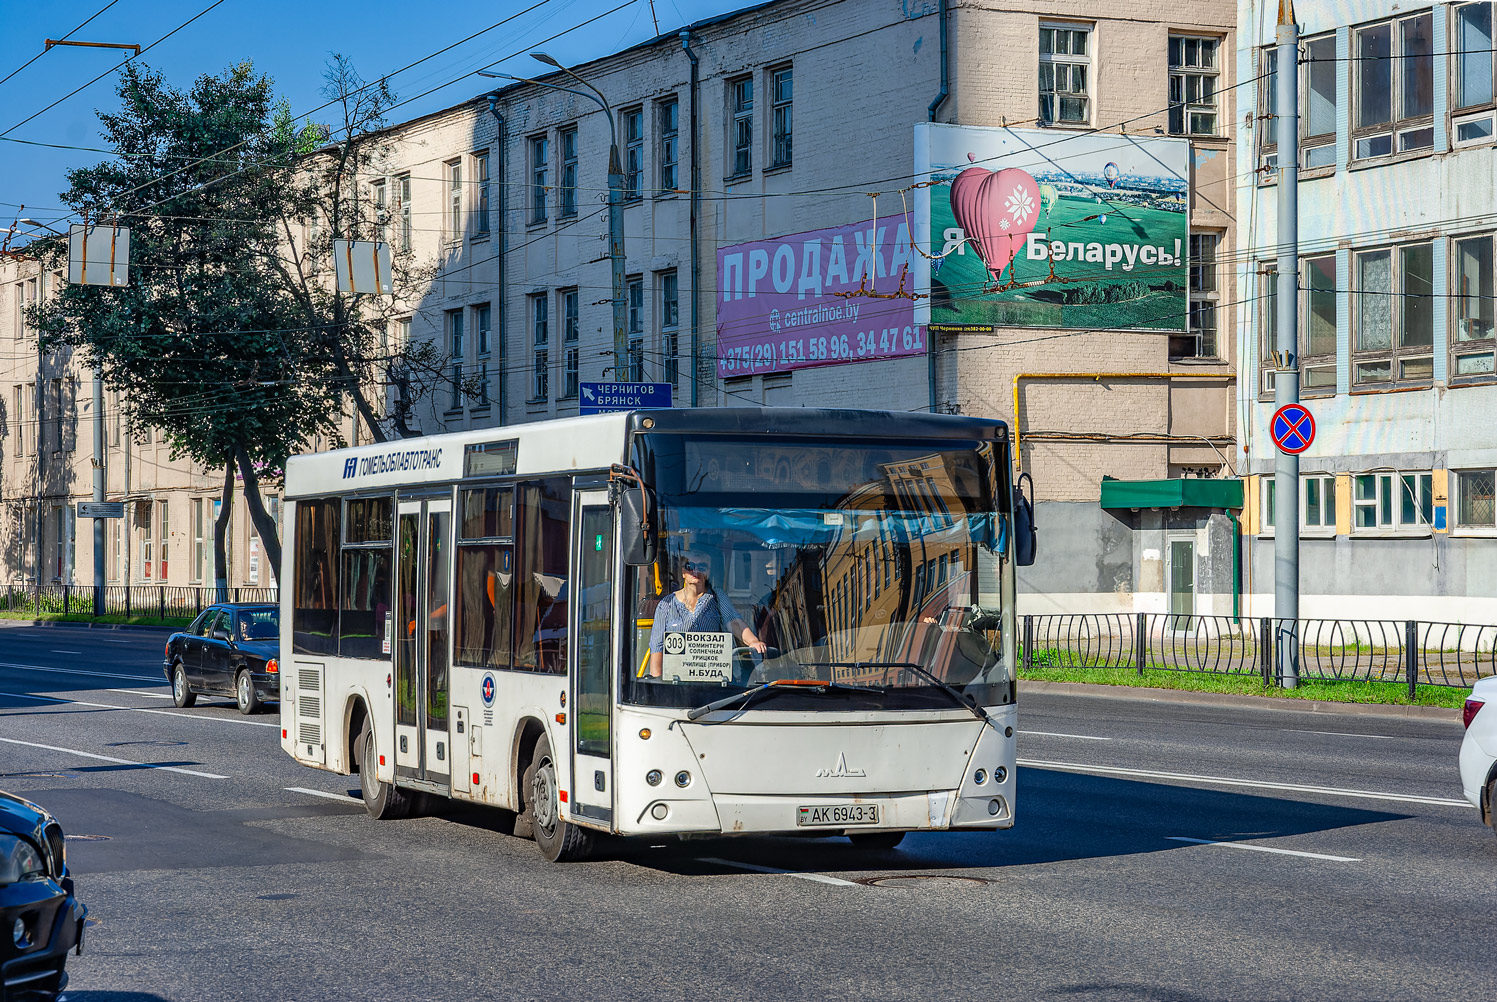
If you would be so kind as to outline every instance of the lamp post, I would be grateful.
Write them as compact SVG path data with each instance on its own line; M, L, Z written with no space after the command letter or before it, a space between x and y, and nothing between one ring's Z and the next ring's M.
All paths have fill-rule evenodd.
M622 381L628 372L627 310L624 295L625 254L622 209L624 180L614 118L608 102L595 87L546 53L530 53L534 58L563 72L585 87L585 91L508 74L477 71L481 76L515 80L584 97L599 105L606 115L610 130L610 151L608 171L608 196L614 359L615 378Z

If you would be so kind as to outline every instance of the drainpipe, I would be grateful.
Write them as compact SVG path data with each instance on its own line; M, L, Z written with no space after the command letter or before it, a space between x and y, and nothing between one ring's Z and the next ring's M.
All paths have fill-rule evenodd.
M1239 621L1241 616L1242 577L1241 550L1242 543L1241 520L1241 513L1233 515L1229 510L1228 515L1232 525L1232 615L1234 622Z
M699 312L700 264L698 224L700 191L699 165L698 124L699 58L690 48L690 32L684 29L679 35L684 52L691 63L689 96L690 162L690 181L691 185L689 218L691 267L690 340L691 374L689 378L691 407L699 406Z
M947 17L948 13L948 0L939 0L939 42L940 86L939 91L928 107L928 121L934 122L938 110L949 95L949 59ZM927 332L927 354L929 411L934 414L937 409L937 364L935 340L928 327Z
M507 153L505 143L505 119L499 111L497 94L488 95L489 111L497 123L497 132L495 143L500 155L498 200L500 221L498 229L498 339L500 364L497 372L499 424L504 425L507 419L506 372L508 358L506 330L507 326L506 291L507 233Z

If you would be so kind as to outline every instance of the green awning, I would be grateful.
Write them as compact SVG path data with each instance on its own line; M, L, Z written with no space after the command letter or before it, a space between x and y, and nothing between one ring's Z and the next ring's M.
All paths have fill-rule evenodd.
M1139 481L1126 481L1105 478L1101 483L1101 507L1105 509L1127 509L1197 507L1225 509L1243 507L1243 482L1239 479L1215 479L1185 478Z

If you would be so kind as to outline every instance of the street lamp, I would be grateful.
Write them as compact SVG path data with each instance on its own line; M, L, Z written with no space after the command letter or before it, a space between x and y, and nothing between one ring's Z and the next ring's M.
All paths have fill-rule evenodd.
M614 368L616 378L621 379L628 371L627 309L624 294L625 251L622 209L624 180L614 118L606 98L592 85L545 53L530 53L537 60L560 70L585 87L585 91L509 74L478 71L480 76L507 79L565 92L586 98L597 104L604 112L610 128L610 152L608 172L608 198L613 320Z

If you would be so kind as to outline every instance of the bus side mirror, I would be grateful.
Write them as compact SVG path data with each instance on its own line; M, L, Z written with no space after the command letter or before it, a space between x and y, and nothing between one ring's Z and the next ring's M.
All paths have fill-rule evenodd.
M655 561L657 549L657 536L652 510L648 507L644 490L637 486L626 488L619 493L619 528L621 548L624 563L629 566L647 566Z
M1013 490L1014 559L1017 566L1030 566L1035 562L1037 540L1032 500L1023 492L1022 485L1024 480L1029 480L1031 497L1033 492L1033 482L1027 473L1021 475Z

